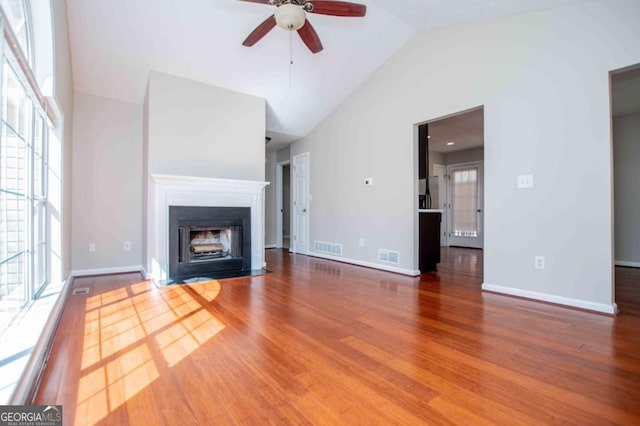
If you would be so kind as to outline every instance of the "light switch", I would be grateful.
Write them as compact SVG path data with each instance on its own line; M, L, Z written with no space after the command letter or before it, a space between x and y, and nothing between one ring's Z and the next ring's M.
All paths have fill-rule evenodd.
M517 189L533 188L533 176L534 175L531 174L527 175L522 175L518 176L517 181Z
M371 178L365 178L364 182L365 186L372 186L373 184L373 179Z

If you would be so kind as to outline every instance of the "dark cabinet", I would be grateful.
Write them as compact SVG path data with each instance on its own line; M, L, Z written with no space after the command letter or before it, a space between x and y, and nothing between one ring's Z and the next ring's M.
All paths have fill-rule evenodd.
M440 244L441 212L419 212L419 268L421 273L433 271L437 269L437 265L440 261Z

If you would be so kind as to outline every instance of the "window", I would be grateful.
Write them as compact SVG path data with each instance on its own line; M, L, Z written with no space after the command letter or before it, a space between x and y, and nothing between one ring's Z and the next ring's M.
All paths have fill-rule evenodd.
M48 258L47 243L47 149L48 121L46 115L25 76L3 38L0 95L0 298L0 335L25 305L37 295L39 290L48 282L47 266ZM29 58L29 30L28 9L22 0L0 0L1 5L9 23L16 35L25 56Z
M469 237L473 238L478 237L478 168L469 168L462 170L456 170L453 172L452 197L452 224L453 236L460 237Z
M25 57L31 63L30 29L30 21L28 17L29 4L23 0L0 0L0 5L2 8L9 24L17 38L18 42Z

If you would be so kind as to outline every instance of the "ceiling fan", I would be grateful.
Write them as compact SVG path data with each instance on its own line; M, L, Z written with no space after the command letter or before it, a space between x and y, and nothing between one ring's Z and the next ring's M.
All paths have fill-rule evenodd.
M317 53L323 50L323 46L316 31L306 17L306 12L326 15L348 17L363 17L366 13L366 6L364 5L340 1L302 0L239 0L243 1L277 6L276 12L263 22L246 38L242 44L248 47L252 46L260 40L277 25L286 30L297 31L302 40L312 53Z

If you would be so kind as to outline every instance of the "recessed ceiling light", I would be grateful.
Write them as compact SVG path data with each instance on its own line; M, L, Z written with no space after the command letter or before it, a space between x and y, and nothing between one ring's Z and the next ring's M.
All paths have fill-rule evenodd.
M447 146L451 146L455 145L455 142L447 142Z

